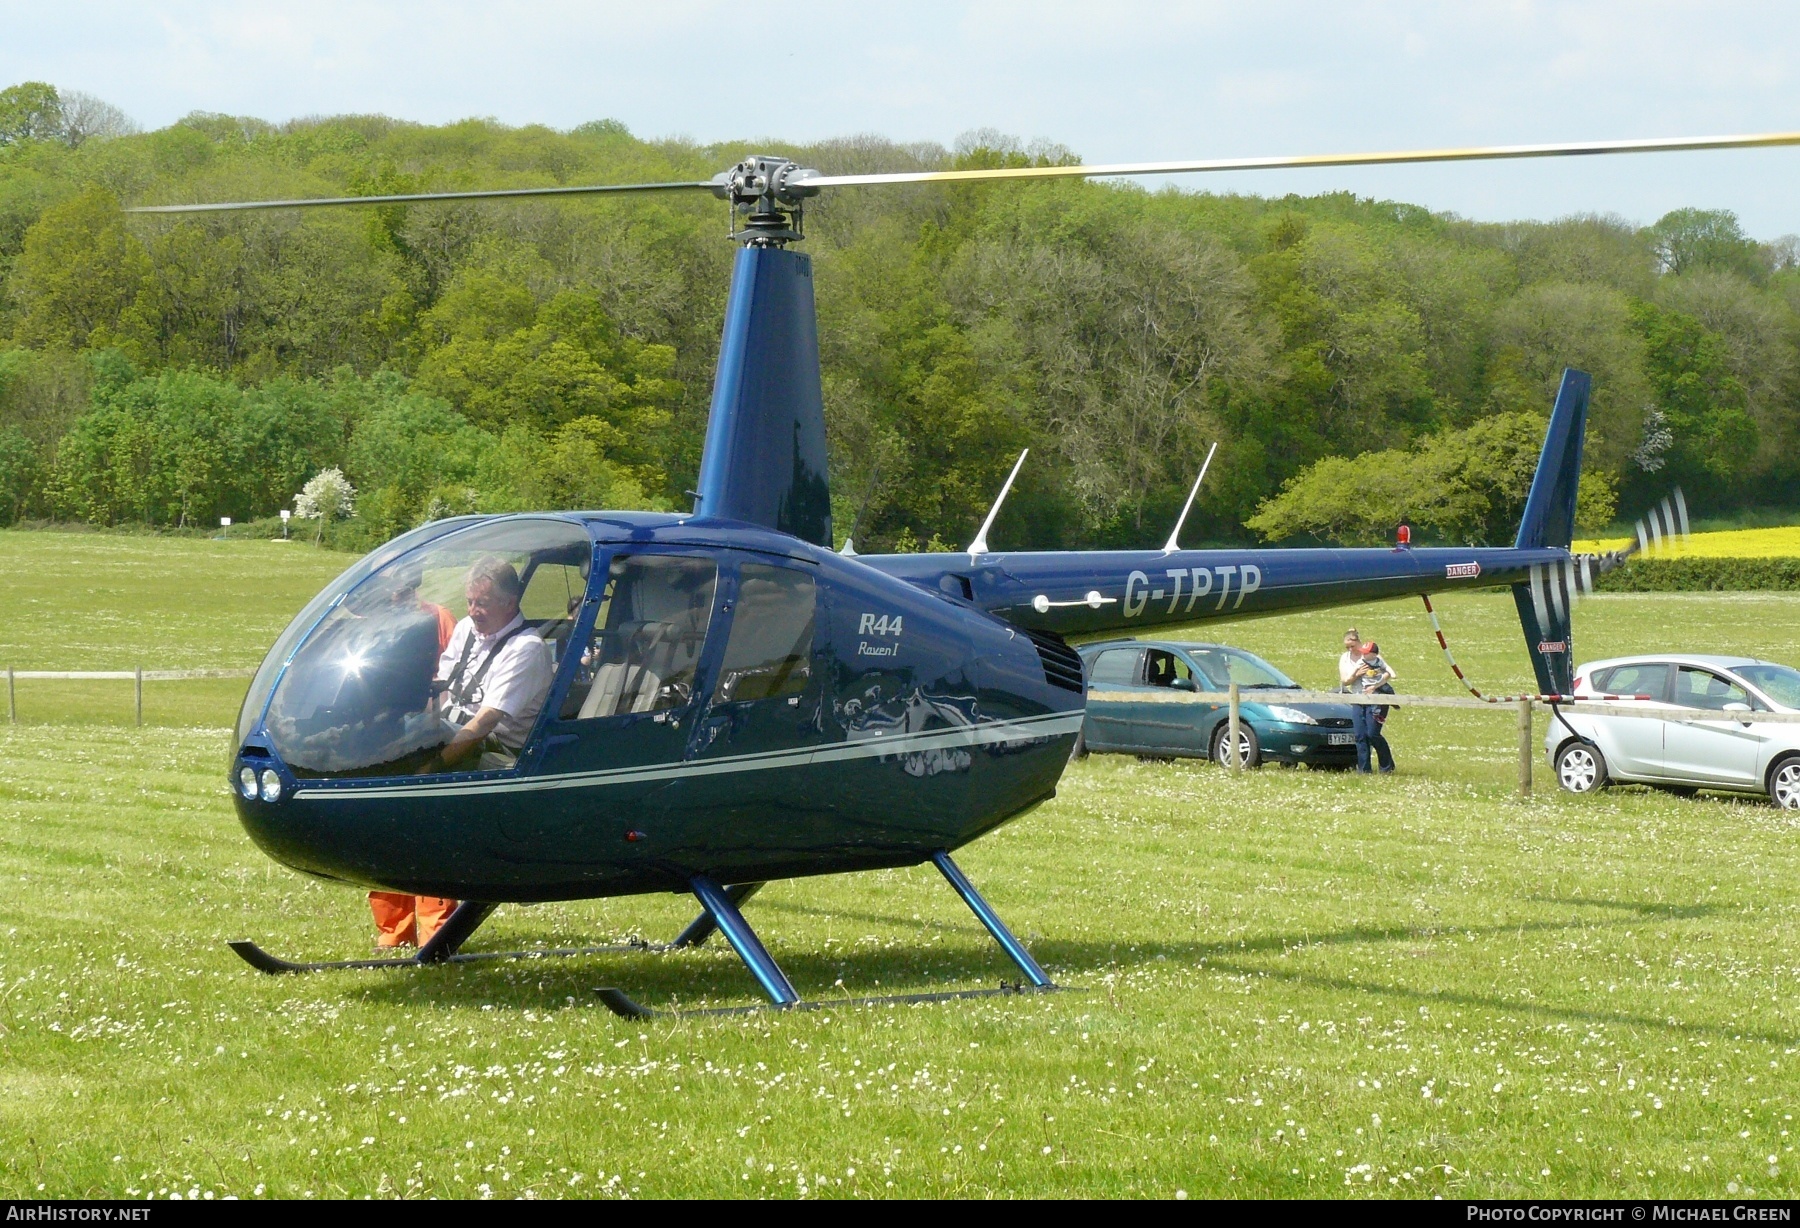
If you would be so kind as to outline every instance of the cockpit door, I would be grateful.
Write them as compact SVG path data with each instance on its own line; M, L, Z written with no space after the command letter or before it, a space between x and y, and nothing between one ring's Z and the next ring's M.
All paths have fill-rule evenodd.
M580 652L546 737L542 771L554 773L679 764L691 733L698 677L718 605L718 566L712 557L674 551L620 551L611 556L600 588L588 598L597 605L587 631L569 651Z
M712 676L693 750L696 759L712 760L781 755L815 746L826 740L823 593L811 566L740 555L729 579L730 591L724 610L724 648Z

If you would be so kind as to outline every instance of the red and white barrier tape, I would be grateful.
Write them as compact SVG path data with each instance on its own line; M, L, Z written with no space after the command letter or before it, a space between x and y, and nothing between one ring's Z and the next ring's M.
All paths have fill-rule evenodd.
M1612 700L1648 700L1652 696L1600 694L1587 695L1525 694L1509 696L1486 696L1469 682L1452 654L1429 596L1421 594L1424 605L1440 647L1454 675L1473 697L1488 703L1516 703L1523 700L1552 704Z

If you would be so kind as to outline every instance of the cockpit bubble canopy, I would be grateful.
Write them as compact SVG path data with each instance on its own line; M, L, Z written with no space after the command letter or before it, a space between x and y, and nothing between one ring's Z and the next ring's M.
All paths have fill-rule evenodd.
M548 668L533 671L539 693L523 697L528 710L509 714L528 719L542 707L587 589L593 554L589 536L580 524L548 517L524 517L470 524L388 557L372 569L352 568L305 611L270 653L287 658L267 702L264 724L273 749L301 777L381 777L444 770L436 755L458 731L445 689L466 673L472 682L490 654L498 660L508 641L525 636L542 640L528 652L548 658ZM518 577L518 619L486 630L495 640L477 640L457 661L447 652L457 628L470 616L469 592L511 588L510 576ZM480 562L483 576L500 575L470 588L471 569ZM254 682L243 722L253 728ZM514 594L501 592L500 607L509 611Z

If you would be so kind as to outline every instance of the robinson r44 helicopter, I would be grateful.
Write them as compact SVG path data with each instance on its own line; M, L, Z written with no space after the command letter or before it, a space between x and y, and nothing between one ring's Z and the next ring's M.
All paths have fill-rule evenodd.
M183 213L636 192L712 192L731 204L736 255L695 502L691 514L591 511L448 518L405 533L354 564L306 606L274 644L251 682L238 720L231 776L238 816L254 841L279 863L328 880L465 901L413 958L305 963L282 961L247 940L230 945L262 972L399 967L582 951L465 953L460 948L499 904L673 891L693 894L703 912L669 947L694 946L721 931L775 1006L803 1004L740 910L768 880L933 863L1021 971L1023 984L911 1000L1055 987L951 858L953 851L1052 797L1084 720L1084 667L1064 638L1501 584L1511 585L1539 689L1557 697L1571 690L1570 602L1621 555L1579 560L1570 553L1590 378L1565 372L1515 544L1491 548L1180 550L1180 522L1161 549L1089 552L994 552L986 540L1000 500L964 553L862 556L833 550L812 268L801 252L804 201L827 189L907 183L1133 175L1796 145L1797 134L1119 165L825 175L780 158L753 156L708 181L141 207L137 212ZM537 718L504 753L455 759L444 754L458 727L443 714L440 629L467 611L465 580L476 563L509 565L526 634L542 639L548 679ZM599 991L609 1007L626 1015L652 1014L615 989ZM468 686L483 663L465 653L450 681Z

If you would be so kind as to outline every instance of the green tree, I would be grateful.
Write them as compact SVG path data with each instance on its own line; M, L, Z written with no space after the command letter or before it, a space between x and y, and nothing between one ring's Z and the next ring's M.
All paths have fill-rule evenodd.
M561 291L540 306L521 288L500 283L492 274L478 274L461 281L421 320L423 335L432 344L420 361L417 382L421 389L440 396L461 408L476 425L499 433L516 424L547 435L576 420L590 418L611 428L615 459L633 467L645 485L659 490L667 481L658 461L661 444L672 421L670 408L682 391L672 378L675 350L623 336L594 296L576 291Z
M1735 273L1759 284L1765 281L1771 271L1760 246L1744 235L1736 215L1728 211L1687 208L1665 214L1649 230L1656 255L1664 270L1677 275L1707 270Z
M1732 371L1725 339L1687 314L1642 302L1632 307L1632 319L1643 337L1649 381L1655 396L1659 424L1667 436L1645 441L1659 445L1641 447L1629 492L1642 504L1662 494L1668 485L1680 485L1704 499L1720 497L1756 454L1757 428L1747 409L1745 387Z
M1546 419L1530 413L1496 414L1462 430L1447 431L1421 441L1417 447L1322 459L1295 476L1246 523L1267 540L1310 539L1336 543L1369 545L1392 539L1397 524L1409 523L1426 538L1460 544L1504 544L1515 535L1543 443ZM1614 486L1605 473L1583 475L1577 520L1588 529L1605 526L1614 514Z
M51 495L60 512L107 525L130 521L179 527L215 523L218 515L244 516L250 507L242 449L242 393L220 378L194 372L171 371L122 383L97 385L92 409L77 420L59 447L51 479Z
M52 85L41 82L23 82L0 91L0 148L32 141L62 140L65 135L63 108L57 89Z
M1593 376L1586 456L1588 467L1622 473L1640 442L1645 407L1653 397L1646 377L1643 338L1633 323L1631 300L1619 292L1602 286L1547 282L1527 287L1499 307L1490 336L1488 411L1545 414L1556 395L1565 368L1574 367Z
M19 308L15 339L26 345L70 349L103 348L116 342L122 318L141 293L150 267L142 246L128 231L116 196L102 188L92 188L47 209L27 233L11 279L10 291Z
M15 523L39 500L41 460L37 448L17 425L0 426L0 526Z

